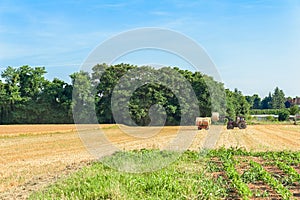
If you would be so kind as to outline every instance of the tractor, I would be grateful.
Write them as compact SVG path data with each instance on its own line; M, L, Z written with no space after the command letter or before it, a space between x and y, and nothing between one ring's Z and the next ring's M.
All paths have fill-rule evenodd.
M240 129L246 129L247 127L246 121L245 121L244 117L238 116L237 116L235 121L232 119L228 117L227 118L228 120L227 125L227 129L234 129L234 127L238 127Z

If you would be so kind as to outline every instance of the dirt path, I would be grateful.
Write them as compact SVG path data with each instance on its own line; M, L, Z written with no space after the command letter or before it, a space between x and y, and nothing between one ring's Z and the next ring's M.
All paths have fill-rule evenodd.
M10 198L22 199L26 198L32 191L37 190L60 177L68 174L81 167L86 165L95 158L88 153L79 136L74 125L19 125L17 126L0 126L0 199L12 199ZM206 146L217 147L228 147L232 146L237 147L242 147L248 150L262 151L271 150L280 150L287 149L300 151L300 126L260 125L254 126L250 126L245 130L233 129L235 130L226 130L224 126L212 127L209 131L203 130L199 131L194 127L183 127L183 132L178 138L178 131L179 127L167 127L161 128L157 127L149 129L141 128L132 130L128 127L121 127L123 132L115 125L101 125L105 138L109 143L113 143L116 148L122 150L149 148L167 149L171 141L175 143L179 149L188 145L190 150L198 150ZM85 126L81 128L84 130L95 129L97 126ZM191 144L187 143L191 137L193 140ZM123 133L129 130L132 134Z

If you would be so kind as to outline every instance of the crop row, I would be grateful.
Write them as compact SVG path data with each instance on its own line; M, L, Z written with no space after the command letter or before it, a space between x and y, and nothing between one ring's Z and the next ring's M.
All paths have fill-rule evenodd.
M247 152L240 149L221 149L217 150L212 150L209 154L210 158L218 158L220 167L219 170L223 171L224 175L223 175L228 181L230 185L241 198L246 199L253 197L265 196L269 196L268 191L259 188L260 183L262 183L270 188L269 192L274 193L274 195L281 199L289 199L293 198L293 194L290 190L290 186L296 183L300 183L300 175L293 166L299 165L299 154L291 152L271 152L257 153ZM274 171L267 171L265 167L263 167L269 165L276 168L280 171L281 170L285 179L281 179ZM257 185L260 191L252 190L249 187L250 184ZM288 184L286 184L286 179L288 179ZM244 164L240 164L242 160ZM257 159L257 162L253 161Z
M180 157L176 152L153 150L147 150L119 152L105 159L105 164L100 162L95 162L92 166L87 167L65 179L58 182L44 190L35 193L30 196L30 199L138 199L242 199L262 198L275 199L292 199L297 197L297 191L300 184L300 176L297 169L300 165L299 158L300 154L296 152L272 152L256 153L245 151L241 149L228 149L222 148L217 150L208 150L199 152L193 151L185 151ZM157 171L150 171L146 173L128 173L117 170L119 166L128 166L128 161L135 161L141 169L146 169L152 161L157 164L162 163L167 158L171 158L179 156L175 162Z

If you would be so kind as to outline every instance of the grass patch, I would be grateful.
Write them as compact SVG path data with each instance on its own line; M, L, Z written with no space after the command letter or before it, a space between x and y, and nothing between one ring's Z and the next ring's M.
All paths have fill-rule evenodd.
M119 129L119 126L117 125L113 125L109 126L100 128L104 130L115 129Z
M222 199L226 198L233 199L247 199L255 197L267 198L274 195L279 198L286 199L293 198L293 193L285 183L287 178L292 175L293 179L289 179L289 185L292 185L298 181L299 174L291 167L299 163L300 157L300 152L251 152L240 149L231 148L229 149L222 148L215 150L203 151L199 152L193 151L186 151L181 154L178 152L142 149L138 150L122 152L118 152L111 156L103 158L102 162L97 162L73 174L66 179L63 179L45 189L32 194L29 199L143 199ZM265 170L263 162L276 166L279 163L285 174L281 177L276 176L273 171ZM262 182L275 190L273 191L265 191L261 183ZM166 166L155 171L151 171L158 166ZM170 159L174 162L167 163ZM168 165L163 165L165 161ZM118 170L125 170L126 172Z
M44 190L31 195L29 199L140 199L218 199L226 197L226 190L222 179L215 180L209 175L206 172L205 158L197 152L193 152L187 151L175 162L160 170L146 173L133 173L121 172L106 165L100 162L96 162L91 166L85 168L66 179L60 181ZM153 158L159 154L162 156L178 156L176 152L172 152L153 150L144 150L140 151L122 152L106 158L106 162L112 162L109 164L121 165L125 158L138 159L142 154L148 158ZM151 161L157 162L158 158Z

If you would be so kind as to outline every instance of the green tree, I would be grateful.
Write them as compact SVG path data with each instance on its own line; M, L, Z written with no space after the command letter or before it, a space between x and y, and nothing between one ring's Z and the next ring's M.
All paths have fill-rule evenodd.
M91 79L90 74L86 72L81 71L71 74L70 76L72 80L73 89L72 94L72 104L73 116L76 123L97 123L96 119L94 118L95 108L95 92L92 83Z
M51 82L45 79L44 75L46 72L44 67L37 67L33 68L26 65L18 68L8 67L1 73L1 77L5 80L3 84L0 80L0 124L37 123L73 123L73 118L71 112L72 86L67 84L62 81L55 79Z
M235 105L234 105L235 103L234 96L233 92L228 89L226 89L226 115L231 118L233 118L231 119L235 118L236 114L235 109Z
M52 81L46 80L44 76L46 72L45 68L41 67L37 67L33 68L26 65L18 68L8 67L1 73L4 82L0 81L0 123L73 123L73 116L77 122L84 123L96 123L95 110L96 112L98 121L102 123L115 123L112 113L112 95L117 85L121 85L124 90L117 91L130 98L126 112L129 112L132 119L139 125L146 125L150 123L152 117L162 119L166 116L166 125L178 125L182 120L182 116L187 116L185 123L194 123L195 116L211 116L211 112L218 112L222 115L229 114L230 116L241 115L247 115L249 111L249 105L242 93L237 90L233 92L227 89L225 98L224 91L224 84L216 81L211 77L205 75L199 72L193 72L176 68L165 67L157 69L147 66L138 67L133 65L121 63L121 64L109 66L106 64L99 64L93 67L91 75L82 71L69 75L72 79L72 86L58 79ZM136 85L136 80L145 78L149 77L149 82L138 88L131 94L129 89ZM127 80L119 84L120 79L124 77L129 71L139 70L139 73ZM195 93L196 101L188 101ZM187 85L181 84L182 78L190 84ZM72 116L72 110L77 114ZM117 100L122 103L124 99ZM124 112L123 111L119 113L122 116ZM170 85L174 86L171 91ZM161 80L163 84L156 81ZM227 103L227 110L224 109Z
M261 103L261 109L271 109L272 107L272 96L270 92L269 95L262 100Z
M292 99L293 98L289 97L287 99L286 97L285 106L286 108L290 108L292 106L291 103Z
M52 82L48 81L44 84L44 88L42 93L37 101L39 105L45 109L47 109L47 115L43 115L43 117L42 121L48 123L73 123L73 119L71 107L72 99L72 86L68 84L63 81L56 78L54 78Z
M20 92L22 97L25 98L25 97L34 100L36 100L38 96L41 92L43 88L45 81L44 74L46 74L46 71L44 67L37 67L33 68L28 66L29 65L26 65L19 68L18 68L17 72L20 78L19 82L20 84Z
M261 99L258 94L255 94L251 96L245 96L246 99L250 106L250 109L260 109L261 107Z
M234 118L237 116L247 116L249 113L250 108L250 104L247 102L246 97L242 95L241 91L238 91L236 88L233 92L227 89L226 92L227 113L227 116Z
M19 75L18 70L14 68L9 66L1 73L1 77L4 78L5 82L6 82L5 86L6 96L5 98L6 102L3 106L5 106L4 111L5 109L5 115L2 119L3 123L10 123L15 121L14 118L13 114L16 110L16 106L22 99L20 91L20 79Z
M14 123L44 123L49 121L45 119L49 116L48 112L52 110L43 103L39 101L42 93L45 86L46 81L44 75L46 72L44 67L37 67L33 68L26 65L18 68L17 71L19 78L19 85L20 91L21 101L16 104L16 109L13 113Z
M289 110L291 115L295 115L299 113L299 109L298 105L296 105L292 106Z
M212 100L210 94L209 88L208 88L207 84L211 84L212 86L212 83L210 79L199 72L192 73L191 71L185 70L179 70L177 67L178 72L183 75L183 76L191 85L197 97L198 101L199 109L200 111L199 116L205 117L206 116L210 116L212 111Z
M241 92L236 89L234 90L235 104L236 108L235 109L235 113L237 116L240 115L247 116L249 113L250 106L245 97Z
M113 123L115 122L113 116L111 108L111 97L112 93L120 78L128 72L128 70L136 68L136 66L131 65L122 63L121 64L113 65L114 66L109 66L105 64L99 64L93 67L92 70L92 80L93 86L96 90L95 99L97 116L100 123Z
M284 92L277 87L276 87L272 96L272 99L271 104L273 109L280 109L285 108L285 101L286 101Z
M261 107L261 99L258 94L254 94L252 97L253 101L252 109L260 109Z
M284 121L288 120L290 114L288 110L286 109L281 109L279 112L278 116L278 120L280 121Z
M226 109L225 111L226 105L226 93L224 88L224 84L220 82L215 81L212 77L205 75L203 75L203 77L205 81L205 83L208 89L209 95L207 96L211 97L209 99L211 102L211 112L217 112L222 116L226 115ZM203 101L204 104L207 102ZM210 116L209 114L208 116Z
M249 104L251 109L253 108L254 101L253 96L247 96L249 95L245 96L246 100Z
M8 96L5 87L6 89L6 85L4 82L3 84L1 80L0 81L0 124L3 124L5 121L5 119L8 114L8 98L9 98Z

